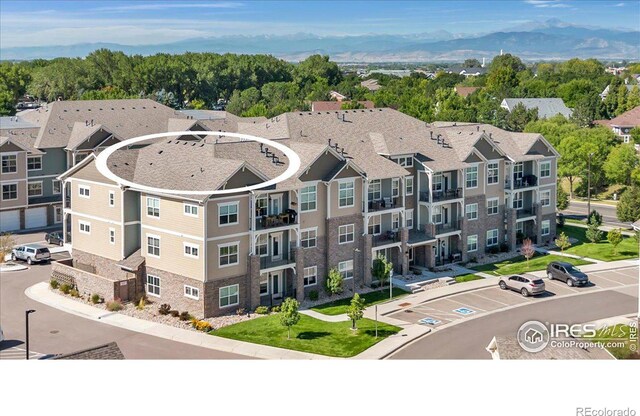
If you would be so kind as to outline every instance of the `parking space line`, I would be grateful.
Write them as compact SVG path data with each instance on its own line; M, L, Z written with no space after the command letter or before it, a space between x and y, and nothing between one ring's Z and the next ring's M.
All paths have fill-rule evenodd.
M566 284L559 281L553 280L552 281L548 281L547 284L552 284L552 287L563 288L575 293L579 293L580 291L574 288L569 286Z
M500 304L504 306L510 306L509 304L501 302L497 300L481 295L477 293L470 293L481 298Z
M625 273L615 270L609 271L612 272L622 276L627 279L631 279L633 281L637 281L637 275L635 276L630 276Z
M596 277L599 278L609 281L610 283L614 283L619 286L619 285L623 285L623 284L615 280L608 278L605 277L599 274L597 274Z

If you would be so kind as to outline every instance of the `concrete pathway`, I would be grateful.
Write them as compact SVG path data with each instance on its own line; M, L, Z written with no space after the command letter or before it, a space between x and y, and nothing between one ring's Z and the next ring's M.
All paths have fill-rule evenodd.
M346 314L334 315L329 315L320 313L310 309L301 309L300 312L301 313L319 320L327 322L339 322L348 321L349 319Z

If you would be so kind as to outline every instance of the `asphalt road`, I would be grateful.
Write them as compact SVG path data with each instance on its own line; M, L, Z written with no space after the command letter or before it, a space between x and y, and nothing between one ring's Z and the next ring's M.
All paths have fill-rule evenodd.
M24 294L26 288L38 282L48 281L51 269L51 265L33 265L29 270L17 272L3 273L0 277L0 323L6 340L0 344L0 359L23 359L24 355L25 324L24 311L28 309L35 309L36 313L30 314L30 349L34 358L43 355L69 353L115 341L127 359L245 359L249 357L193 346L127 330L72 315L33 301Z
M532 302L519 307L469 320L434 332L400 350L388 358L393 359L491 359L490 355L485 349L494 336L514 336L522 323L531 320L569 324L582 323L615 316L637 313L638 307L638 285L614 288L597 292L589 292L582 295L555 299L542 302Z
M618 227L630 228L632 223L625 223L618 221L616 213L616 207L608 205L591 203L591 210L597 210L603 217L603 225L608 225ZM587 204L581 202L571 201L568 208L562 212L565 216L578 219L587 219Z

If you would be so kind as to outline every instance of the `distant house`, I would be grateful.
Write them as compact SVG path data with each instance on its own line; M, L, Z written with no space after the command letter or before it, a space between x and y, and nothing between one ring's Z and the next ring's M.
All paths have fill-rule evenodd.
M629 143L630 139L630 131L635 127L640 127L640 105L610 120L597 120L593 122L596 124L606 126L612 129L613 132L622 139L624 143Z
M367 79L369 80L365 80L360 83L361 87L365 88L372 92L374 92L380 89L381 87L378 83L378 79Z
M316 101L312 102L311 107L311 111L334 111L341 110L342 104L348 102L348 100L344 101ZM374 102L366 100L368 101L359 101L357 102L365 107L363 108L370 109L375 108Z
M344 95L336 91L330 91L330 93L329 93L331 98L337 101L340 101L347 100L347 97Z
M458 95L459 95L464 98L473 93L480 88L478 87L471 87L459 86L455 86L454 89Z
M542 119L546 118L550 118L560 113L568 119L572 114L572 110L567 107L566 106L561 98L505 98L500 106L510 112L519 104L523 104L525 108L529 109L538 108L538 118Z
M603 92L599 94L603 101L608 96L610 89L610 85L608 85L603 91ZM634 86L638 86L635 84L627 84L624 86L626 86L628 93L629 91L630 93Z
M550 344L541 351L536 353L526 352L519 344L515 337L494 337L486 348L494 360L555 360L559 359L604 360L610 360L615 358L605 349L601 348L582 348L579 346L572 346L556 345Z
M488 69L484 67L465 67L458 66L449 68L444 72L451 74L451 73L462 75L466 77L483 75L487 73Z

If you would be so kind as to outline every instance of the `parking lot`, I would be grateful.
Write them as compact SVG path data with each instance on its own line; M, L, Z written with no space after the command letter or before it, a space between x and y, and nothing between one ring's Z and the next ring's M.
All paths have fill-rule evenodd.
M638 278L638 267L629 267L629 268L589 273L590 284L584 287L569 287L564 283L556 280L550 281L547 277L543 278L547 290L544 294L533 297L523 297L520 293L509 290L501 290L498 286L468 292L437 299L404 309L389 316L411 323L421 323L436 328L458 320L465 319L501 309L540 301L547 298L573 295L583 293L588 293L601 289L619 288L624 291L637 292Z

